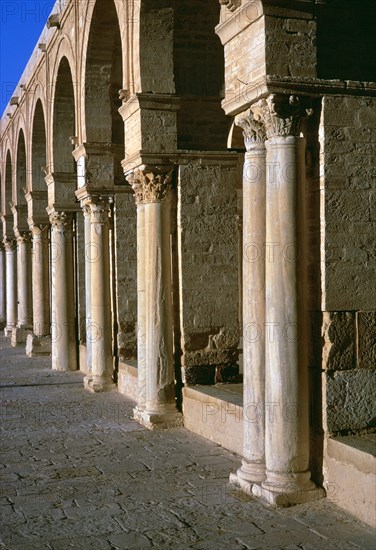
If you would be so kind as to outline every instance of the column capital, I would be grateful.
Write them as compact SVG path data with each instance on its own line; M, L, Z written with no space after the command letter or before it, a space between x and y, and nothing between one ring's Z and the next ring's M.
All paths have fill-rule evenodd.
M81 204L82 209L84 217L85 218L89 217L90 219L91 214L91 210L90 206L86 201L82 201Z
M143 203L156 203L161 202L167 197L172 186L172 180L173 168L171 165L167 166L149 166L143 165L138 168L126 176L127 181L132 187L134 191L136 204Z
M49 217L52 228L54 230L60 233L65 233L69 226L69 224L71 220L71 215L64 212L58 212L54 211L50 213Z
M14 238L10 237L5 237L3 240L4 247L6 252L16 251L16 241Z
M144 195L143 192L143 181L142 172L138 169L134 171L125 176L125 178L134 191L134 196L136 205L143 204Z
M310 98L304 96L273 94L260 100L250 107L255 119L264 124L267 138L280 137L299 136L301 121L313 113Z
M112 196L102 196L90 195L85 198L81 203L82 209L83 207L84 216L90 216L91 223L96 224L104 224L108 222L110 211L110 205L113 201Z
M235 125L241 127L243 130L244 141L248 152L253 145L263 145L266 139L266 135L265 128L260 119L257 113L256 116L253 111L254 106L251 106L250 108L243 112L236 115L234 121Z
M33 239L39 239L43 237L44 235L48 237L48 232L49 224L40 225L36 224L32 224L30 227L30 231Z
M28 231L17 231L17 236L16 234L17 240L17 242L20 244L24 244L31 241L31 233Z

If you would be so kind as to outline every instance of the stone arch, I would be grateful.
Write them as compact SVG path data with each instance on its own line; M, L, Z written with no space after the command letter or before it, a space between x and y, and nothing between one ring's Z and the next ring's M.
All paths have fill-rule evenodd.
M32 143L31 168L32 176L30 180L31 182L31 190L36 191L41 191L45 190L45 186L44 175L46 168L47 161L46 156L46 136L45 115L41 100L38 98L35 106L32 126Z
M11 151L9 148L6 151L5 159L4 180L4 196L2 197L3 201L2 206L2 212L4 216L11 216L12 191L12 187L13 171Z
M121 105L118 94L123 85L123 62L121 34L116 6L113 0L97 0L92 15L88 39L84 71L85 71L85 126L87 142L114 143L120 145L124 143L124 135L123 122L118 110Z
M123 53L129 49L128 29L130 18L129 12L132 8L129 2L124 2L117 0L98 0L88 3L85 18L86 22L82 47L82 54L80 67L82 88L81 101L81 110L84 114L82 122L82 142L119 142L123 143L123 126L121 118L117 111L121 104L117 93L122 88L133 89L131 62L130 56ZM99 116L98 108L104 109L101 125L102 131L98 127L98 132L94 131L90 121L92 115ZM106 132L106 126L112 130ZM114 134L114 140L112 134L108 140L109 133ZM96 134L101 134L97 140ZM105 86L106 93L102 93ZM95 81L96 76L100 77Z
M17 145L16 164L16 173L15 188L13 192L13 199L16 204L19 205L21 204L26 205L25 195L26 187L27 161L26 145L24 129L20 128L18 135Z
M70 64L66 56L62 56L60 60L55 83L52 113L52 160L51 171L55 173L75 174L75 163L72 154L72 144L70 140L75 134L75 97L72 73Z

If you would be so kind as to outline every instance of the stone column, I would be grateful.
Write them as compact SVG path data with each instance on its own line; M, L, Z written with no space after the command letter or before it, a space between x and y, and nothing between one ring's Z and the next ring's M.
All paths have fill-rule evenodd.
M6 263L6 279L5 277L6 285L6 326L4 330L4 335L7 337L11 336L14 329L15 329L17 321L17 275L16 252L16 242L13 238L6 237L3 242L4 242Z
M134 418L139 421L142 420L142 414L145 409L146 393L146 371L145 356L146 322L145 299L145 260L145 209L143 199L142 173L136 171L129 175L126 179L133 188L137 211L137 356L138 394L137 405L134 411Z
M265 449L264 436L265 424L264 417L265 395L265 342L264 338L265 318L265 213L266 187L265 177L266 167L265 132L262 124L256 120L252 108L236 116L235 124L243 128L246 150L243 174L243 369L244 373L243 396L243 415L244 421L242 465L235 474L230 474L230 481L235 482L246 492L250 493L253 483L261 483L265 478Z
M52 212L50 216L51 228L51 294L52 316L51 330L52 334L52 369L65 371L77 369L77 341L75 319L74 276L74 270L72 238L72 215L64 212Z
M48 233L50 224L40 225L31 225L32 239L32 295L33 317L33 334L27 334L26 353L28 356L39 355L47 355L51 353L50 320L50 295L49 272L49 240Z
M84 380L85 388L93 392L105 391L114 387L112 379L113 373L111 315L110 280L109 226L109 216L110 206L108 197L90 197L84 202L90 209L90 248L89 252L91 292L90 299L90 324L87 337L91 342L91 349L92 357L91 372L87 374Z
M84 225L85 253L85 298L86 344L86 374L90 376L92 369L92 354L91 331L91 257L92 253L91 248L91 210L89 205L84 203L83 205Z
M5 252L4 247L2 243L0 243L0 330L4 329L6 325L6 271Z
M161 428L182 425L182 414L176 409L175 392L175 383L173 357L173 336L171 284L170 215L170 202L168 196L171 186L172 171L145 168L142 169L143 194L145 225L145 308L146 317L145 326L146 331L145 352L146 376L145 408L140 417L141 422L148 428Z
M260 112L265 124L267 135L266 216L266 242L268 246L265 265L266 289L265 320L266 329L265 350L266 375L265 382L265 443L266 477L261 486L253 485L253 493L276 505L287 505L319 499L323 494L322 489L318 489L310 479L309 460L309 410L307 344L307 278L305 215L305 138L299 137L301 120L309 114L306 100L293 96L270 96L262 102Z
M15 347L19 343L26 341L26 331L32 329L32 312L31 279L31 261L30 238L30 234L17 232L17 286L18 308L18 316L17 325L12 334L11 344Z

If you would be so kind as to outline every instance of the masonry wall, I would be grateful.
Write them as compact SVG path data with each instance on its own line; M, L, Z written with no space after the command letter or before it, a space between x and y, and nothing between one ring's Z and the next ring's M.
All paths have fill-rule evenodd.
M237 156L233 154L233 160L211 162L205 159L196 161L192 160L179 168L178 196L178 230L181 340L183 381L188 385L197 384L206 384L233 379L239 373L237 364L239 336L238 315L238 252L236 183L238 175L237 164Z
M129 193L115 194L114 217L115 245L116 287L117 331L117 354L120 360L133 359L136 357L137 338L136 333L137 305L137 250L136 227L136 208L133 194L130 189Z
M376 171L374 162L376 151L376 99L371 97L325 96L323 102L320 130L321 152L321 197L322 295L322 332L323 346L322 351L324 428L330 433L347 433L375 428L374 408L374 397L376 393L376 286L375 277L376 255Z

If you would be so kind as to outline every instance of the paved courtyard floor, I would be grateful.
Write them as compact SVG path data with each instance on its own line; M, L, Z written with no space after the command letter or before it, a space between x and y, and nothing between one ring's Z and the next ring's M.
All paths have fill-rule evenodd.
M133 403L115 391L94 395L83 389L82 373L62 373L50 370L50 358L27 358L22 347L13 349L3 340L0 345L2 421L1 442L1 548L13 550L122 549L171 549L230 550L253 549L376 549L376 540L372 530L349 516L325 499L314 503L281 510L275 510L229 487L227 483L229 473L239 466L240 460L238 456L182 428L163 432L148 431L132 420Z

